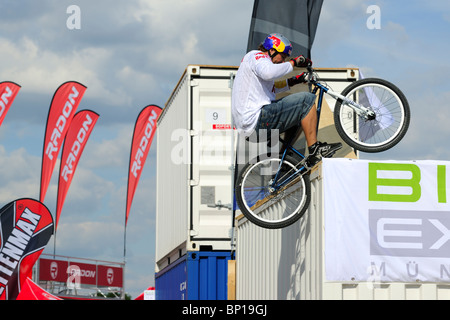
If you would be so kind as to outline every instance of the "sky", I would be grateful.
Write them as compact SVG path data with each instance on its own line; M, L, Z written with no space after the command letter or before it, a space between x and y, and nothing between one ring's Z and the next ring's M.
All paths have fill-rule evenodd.
M23 86L0 128L0 206L22 197L39 198L40 172L45 125L51 100L55 91L62 83L72 80L82 82L88 88L77 110L91 109L100 115L80 160L61 214L55 248L51 239L45 253L111 261L122 262L124 249L124 222L128 167L131 141L135 121L140 111L150 103L163 107L188 64L238 65L246 51L253 0L94 0L0 0L0 81L13 81ZM360 154L361 158L383 160L450 160L450 114L449 107L450 41L450 2L443 0L369 0L324 0L321 16L312 51L313 66L326 68L343 67L359 67L366 77L379 77L395 83L408 97L412 115L410 129L401 143L391 150L378 154ZM147 159L133 202L127 228L125 283L127 293L134 297L154 283L155 258L156 138ZM54 213L56 208L57 176L58 162L44 204ZM79 29L69 28L73 12L67 10L72 4L79 7ZM379 28L369 28L368 24L374 13L367 9L374 4L379 9Z

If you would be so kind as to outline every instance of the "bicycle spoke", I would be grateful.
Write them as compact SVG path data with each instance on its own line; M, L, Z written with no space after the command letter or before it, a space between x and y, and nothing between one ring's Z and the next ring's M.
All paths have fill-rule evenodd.
M250 168L242 178L242 184L238 198L240 206L242 205L241 211L251 220L256 223L269 228L273 228L290 224L303 214L309 202L309 186L296 166L301 167L301 163L292 164L292 160L288 161L275 158L259 162L251 166Z
M335 120L338 130L346 142L359 150L378 152L390 148L400 140L406 131L409 121L409 111L408 107L396 91L390 88L388 83L382 80L363 80L349 87L348 91L343 93L347 98L352 99L361 105L375 113L375 119L366 119L363 114L358 115L354 112L352 107L341 104L337 105L338 110L337 117L335 115Z

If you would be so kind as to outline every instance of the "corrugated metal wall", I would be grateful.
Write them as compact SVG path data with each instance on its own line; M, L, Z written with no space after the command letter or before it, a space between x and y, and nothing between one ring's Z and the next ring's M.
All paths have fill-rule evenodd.
M227 286L228 262L231 258L231 252L189 252L170 266L156 274L155 280L156 300L226 300L228 293Z
M317 292L317 283L322 280L322 275L316 270L320 259L317 247L323 241L315 229L320 228L320 214L315 214L322 211L322 204L321 193L315 191L321 188L321 183L318 170L312 174L312 196L310 208L303 218L294 224L284 229L272 230L261 228L249 222L244 218L239 219L238 225L236 249L236 299L262 299L275 300L319 298L320 292Z
M157 213L162 213L156 215L156 261L158 261L186 240L188 227L188 215L179 213L185 213L188 202L188 164L175 162L171 159L172 151L172 145L166 142L171 139L175 129L183 128L187 128L189 117L189 108L185 105L189 98L189 92L186 88L189 84L186 77L183 77L180 82L169 106L164 109L162 118L160 118L158 123L157 144L158 149L157 156L157 184L156 209ZM182 139L183 137L174 136L174 139ZM180 130L180 134L187 132ZM178 160L178 153L175 160Z
M156 274L155 279L155 296L156 300L185 300L187 297L187 264L186 257L183 257L165 269Z

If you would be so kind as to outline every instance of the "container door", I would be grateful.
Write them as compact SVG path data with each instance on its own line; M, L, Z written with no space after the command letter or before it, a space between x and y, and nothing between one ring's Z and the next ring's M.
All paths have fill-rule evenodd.
M189 252L187 259L187 300L227 300L228 294L227 281L228 283L228 262L231 258L230 252Z
M226 250L230 248L230 233L232 216L231 205L232 201L231 194L231 149L232 143L231 116L231 102L230 71L228 70L221 75L202 78L197 78L192 81L192 120L191 127L192 151L191 192L191 224L190 234L193 247L187 249L199 249L200 241L205 241L215 250Z

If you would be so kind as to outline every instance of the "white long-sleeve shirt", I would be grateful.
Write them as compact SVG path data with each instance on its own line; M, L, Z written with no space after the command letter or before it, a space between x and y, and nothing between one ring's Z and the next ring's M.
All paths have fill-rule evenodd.
M237 130L247 136L252 133L257 123L262 107L274 101L277 93L289 90L287 83L280 88L275 88L275 80L293 71L292 64L288 62L279 64L274 64L268 54L255 50L246 54L241 63L235 78L232 93L232 112L233 122Z

